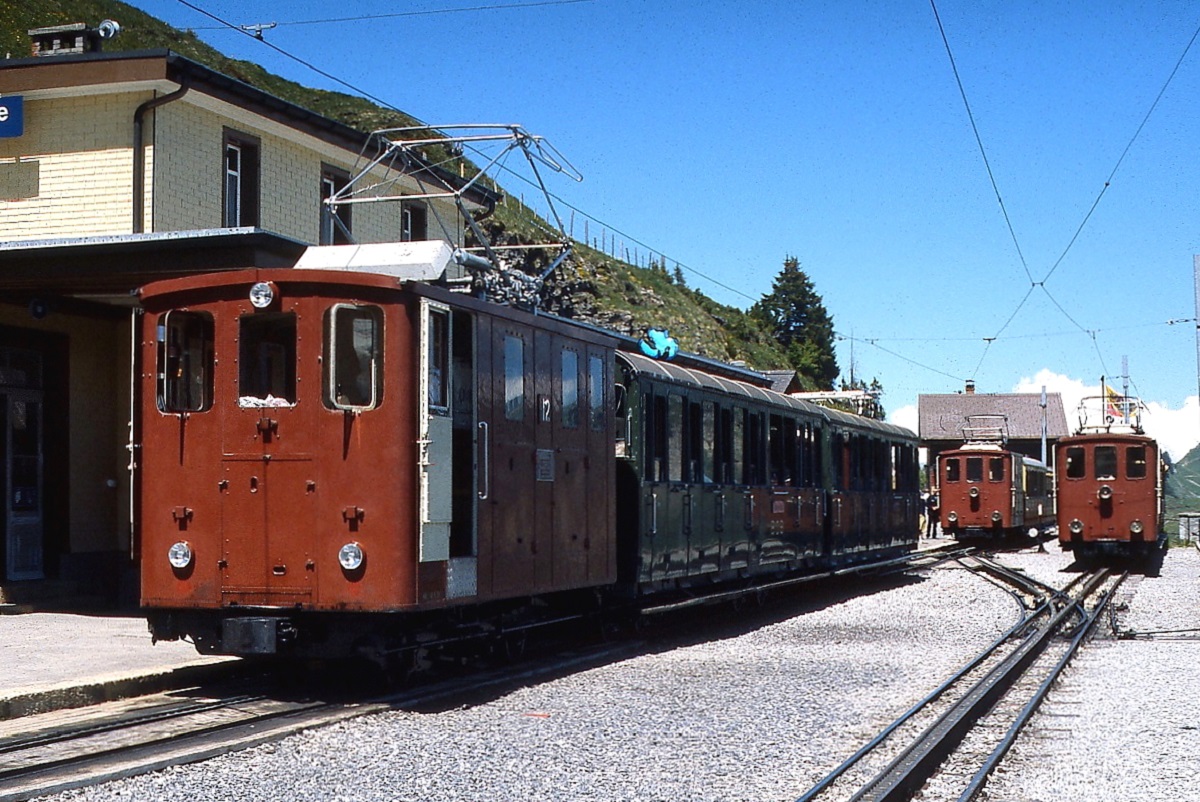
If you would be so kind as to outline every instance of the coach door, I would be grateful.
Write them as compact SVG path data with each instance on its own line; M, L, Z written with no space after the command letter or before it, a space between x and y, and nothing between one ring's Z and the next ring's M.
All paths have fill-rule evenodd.
M481 595L503 596L526 592L537 584L536 565L539 547L534 503L537 471L547 472L552 466L538 464L535 439L536 389L533 377L534 343L531 329L506 320L480 316L478 331L480 375L478 399L478 470L480 585Z

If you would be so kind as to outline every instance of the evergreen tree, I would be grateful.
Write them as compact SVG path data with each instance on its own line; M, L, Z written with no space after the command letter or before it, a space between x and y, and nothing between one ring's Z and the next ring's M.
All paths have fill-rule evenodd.
M801 268L797 257L787 256L781 271L774 280L772 290L750 308L749 314L760 322L783 348L790 366L821 388L832 388L839 373L834 347L833 321L823 305L821 296L816 293L811 281Z

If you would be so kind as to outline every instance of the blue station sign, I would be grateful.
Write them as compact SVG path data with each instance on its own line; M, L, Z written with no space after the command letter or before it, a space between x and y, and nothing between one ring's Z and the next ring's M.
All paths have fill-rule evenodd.
M18 95L0 97L0 138L15 138L23 135L23 97Z

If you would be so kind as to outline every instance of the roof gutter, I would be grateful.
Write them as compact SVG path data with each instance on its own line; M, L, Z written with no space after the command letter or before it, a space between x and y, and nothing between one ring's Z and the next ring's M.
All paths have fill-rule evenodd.
M190 89L186 75L181 80L179 89L168 94L153 98L139 105L134 114L133 121L133 173L132 206L133 210L132 233L137 234L144 233L144 188L145 180L144 127L143 120L147 112L179 99Z

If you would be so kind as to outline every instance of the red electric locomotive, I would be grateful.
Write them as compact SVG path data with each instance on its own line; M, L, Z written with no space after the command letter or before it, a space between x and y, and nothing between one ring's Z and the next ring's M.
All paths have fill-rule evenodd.
M1102 396L1084 398L1079 407L1080 421L1076 434L1059 440L1055 446L1055 468L1058 534L1061 547L1082 556L1106 554L1131 556L1147 554L1165 544L1163 525L1163 477L1158 443L1143 432L1140 419L1141 408L1140 400L1106 390Z
M205 275L158 282L142 289L137 531L142 601L156 639L190 638L203 653L411 658L432 642L465 637L520 638L525 628L653 595L659 601L696 596L703 588L750 589L754 581L899 554L915 547L918 511L916 436L900 427L834 412L735 379L739 370L693 359L691 370L620 351L638 343L568 321L492 304L452 291L456 258L441 242L311 248L296 268Z
M1027 532L1035 535L1053 524L1054 518L1049 470L1042 462L1006 448L1006 422L1002 416L971 416L963 430L964 442L961 448L940 453L937 460L939 505L942 529L956 538L979 537L997 538Z

